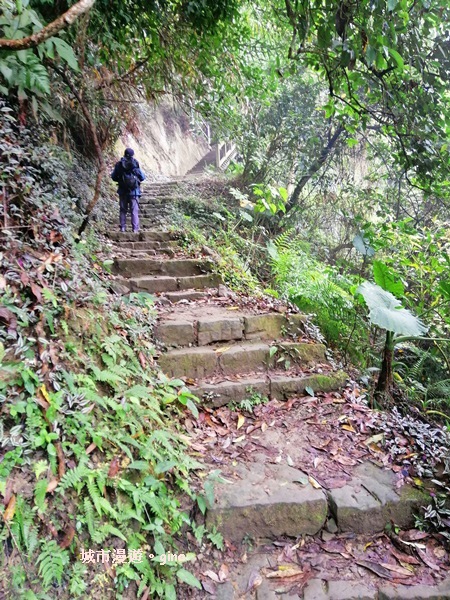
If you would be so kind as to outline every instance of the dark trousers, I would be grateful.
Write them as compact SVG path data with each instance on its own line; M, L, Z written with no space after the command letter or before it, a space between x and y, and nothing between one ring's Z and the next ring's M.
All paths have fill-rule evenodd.
M131 222L133 231L139 231L139 197L137 196L129 197L131 196L120 196L120 227L121 231L125 231L126 227L126 221L127 213L130 212L131 214Z

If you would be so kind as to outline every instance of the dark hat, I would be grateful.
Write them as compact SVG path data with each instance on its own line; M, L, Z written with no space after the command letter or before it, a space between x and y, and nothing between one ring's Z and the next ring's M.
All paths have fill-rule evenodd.
M130 148L126 148L124 154L124 156L130 157L134 156L134 150Z

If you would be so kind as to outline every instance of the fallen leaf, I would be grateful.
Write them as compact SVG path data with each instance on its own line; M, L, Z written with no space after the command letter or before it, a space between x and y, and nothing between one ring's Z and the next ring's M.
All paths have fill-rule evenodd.
M2 275L0 275L0 290L2 290L6 288L6 280L4 276Z
M142 351L140 351L138 355L139 360L142 368L145 369L147 364L147 363L146 359Z
M15 511L16 501L16 496L12 495L3 515L3 517L4 521L8 521L12 519L14 515Z
M247 586L245 593L249 593L254 591L255 589L261 585L263 580L259 570L255 569L250 574Z
M114 457L110 465L108 472L108 477L112 478L116 476L119 470L119 459L116 457Z
M383 441L384 437L384 435L382 432L381 434L377 434L370 437L364 441L364 444L368 446L369 446L372 444L379 444L377 443Z
M399 577L408 577L413 576L414 572L404 567L387 563L380 563L380 567L381 566L396 574Z
M429 567L433 570L435 571L439 571L440 567L434 560L426 550L423 550L419 548L416 548L416 551L421 560Z
M337 455L333 457L333 461L334 460L344 466L353 466L357 464L357 461L348 456L341 455Z
M268 429L268 426L266 422L263 422L261 425L261 431L264 432Z
M214 596L215 596L217 592L217 587L211 580L207 579L204 581L202 581L202 586L205 591L210 594Z
M69 547L72 542L73 539L75 534L75 530L73 526L69 525L67 530L62 540L59 545L63 549L65 549Z
M429 533L413 529L403 532L399 532L399 536L402 541L406 541L410 542L415 541L422 540L429 537Z
M203 573L203 575L204 575L212 580L217 583L220 583L220 579L218 575L212 571L210 570L208 570Z
M343 426L342 424L342 429L343 429L350 432L356 433L356 431L351 424L344 424Z
M403 563L405 563L415 565L421 564L419 560L413 556L407 554L399 551L394 548L391 548L390 551L393 556L403 565Z
M238 418L237 425L236 429L238 430L243 426L245 422L245 418L242 414L238 414Z
M86 450L86 454L89 454L98 447L96 445L95 443L91 443Z
M245 434L233 440L233 443L238 443L244 440L245 438Z
M266 578L286 578L298 576L304 574L303 569L296 567L289 566L279 565L277 571L265 572Z
M221 347L214 350L214 352L218 354L223 353L230 349L232 347L230 346L226 347Z
M47 486L46 493L50 493L54 491L56 488L59 482L60 481L56 479L52 479L48 484Z
M368 561L362 560L357 560L355 563L371 571L380 577L388 579L392 578L391 574L389 570L381 566L380 564Z
M8 309L4 307L0 307L0 321L1 321L5 322L8 326L8 332L11 331L15 331L17 328L17 320L13 312Z
M309 483L316 489L321 489L322 487L318 481L311 476L309 476L308 479Z
M5 507L9 504L12 495L13 489L13 481L12 477L9 477L6 482L5 489L3 496L4 495L3 503Z
M231 307L227 307L226 310L232 311L239 310L239 307L237 306L233 306Z
M42 303L42 298L41 289L40 287L33 283L31 283L31 288L32 292L40 304L41 301Z
M229 576L229 570L228 566L224 563L223 563L220 568L218 574L220 582L224 582Z

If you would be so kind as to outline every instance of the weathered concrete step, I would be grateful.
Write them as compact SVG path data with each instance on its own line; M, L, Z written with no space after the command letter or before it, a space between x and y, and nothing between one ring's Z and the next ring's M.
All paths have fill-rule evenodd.
M163 295L173 303L175 303L186 300L189 301L194 301L199 300L205 297L205 293L203 292L187 289L189 290L185 290L173 292L169 292Z
M202 275L186 277L154 276L148 276L131 278L127 280L127 284L133 292L138 291L146 291L152 293L174 292L178 290L194 290L217 287L220 282L220 277L214 274Z
M141 258L131 259L117 259L116 257L113 268L114 272L125 277L136 277L155 274L164 276L185 277L200 275L211 270L211 264L206 262L203 263L196 259L182 259L158 260Z
M210 406L219 407L231 402L240 401L248 397L255 392L272 399L285 400L291 396L303 394L308 387L315 392L325 392L339 389L345 382L348 376L344 372L338 371L325 374L295 375L284 375L277 373L258 374L242 377L235 381L221 381L217 383L200 382L191 388L192 392Z
M112 231L108 233L108 237L112 240L118 242L126 242L149 241L169 241L173 239L173 235L169 232L158 230L150 230L144 232L142 231L134 233L132 232L124 232Z
M165 242L158 241L154 240L155 241L143 241L131 242L133 241L120 242L116 247L119 253L121 249L140 250L149 250L164 251L168 249L175 249L177 246L176 242L169 241Z
M257 315L214 316L192 319L190 327L195 334L193 343L192 336L185 338L186 326L186 320L181 317L179 321L163 321L157 326L157 338L168 346L188 346L195 343L200 346L223 341L270 339L275 340L283 337L296 335L305 319L304 315L294 314L287 316L276 313L268 313ZM283 351L281 343L277 352L279 358Z
M226 538L234 542L242 541L244 537L275 539L284 535L298 538L302 534L314 535L323 527L330 507L339 531L370 534L382 532L388 523L393 522L402 528L413 526L415 520L414 513L429 499L426 494L408 485L396 490L396 476L392 471L382 469L370 462L364 462L355 469L352 481L344 488L333 489L326 492L312 487L306 475L293 466L289 466L283 461L276 464L268 463L266 454L254 456L255 461L250 464L238 464L233 477L216 484L214 505L208 510L207 521L209 526L215 525ZM360 493L362 489L370 497L370 501ZM337 505L341 505L341 511L334 511Z
M276 353L271 356L271 347L267 344L259 342L243 342L227 347L218 347L214 349L210 347L195 347L172 350L160 356L158 360L159 367L168 375L175 377L185 377L194 379L207 377L217 373L228 375L260 371L265 372L269 367L274 367L278 359ZM308 365L325 360L325 347L320 344L285 342L282 357L284 361L285 352L292 364L301 365ZM186 323L183 333L185 341L192 344L196 343L196 333L190 323Z
M314 535L322 528L326 520L328 508L326 496L323 490L314 488L304 473L286 464L267 464L265 455L255 455L255 461L249 466L239 464L235 469L235 479L216 484L214 505L208 509L206 521L209 528L214 526L231 542L241 542L245 537L274 539L284 536L298 537L305 534Z
M257 574L261 574L261 583L255 590L255 600L448 600L450 596L450 577L435 586L422 584L418 585L387 584L382 580L371 584L360 579L347 579L331 580L328 573L323 569L319 576L308 580L302 591L296 592L291 591L293 583L280 585L279 581L283 581L282 577L273 580L265 578L265 573L272 573L276 572L277 557L258 548L257 554L251 555L245 565L239 565L239 573L232 572L228 580L218 586L215 600L242 600L247 597L246 592L249 580ZM302 565L295 562L284 566L291 566L298 569Z

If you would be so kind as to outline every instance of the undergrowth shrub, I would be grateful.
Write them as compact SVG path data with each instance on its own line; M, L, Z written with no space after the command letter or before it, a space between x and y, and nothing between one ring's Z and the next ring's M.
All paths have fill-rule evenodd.
M189 526L200 543L204 535L220 546L220 534L207 532L193 524L187 511L195 502L205 511L205 497L193 493L189 483L192 472L200 467L188 452L187 439L177 431L177 414L186 407L196 414L195 400L180 380L170 380L155 370L152 332L155 316L150 295L134 294L122 299L111 293L109 277L97 253L101 246L93 234L76 247L69 224L60 216L73 201L68 194L65 167L54 171L60 163L42 145L39 156L26 134L5 111L0 126L8 132L0 149L0 162L8 166L3 175L7 214L1 216L7 227L1 231L0 274L0 440L2 451L0 466L0 494L5 507L0 528L0 589L5 595L26 598L118 598L131 585L133 597L174 598L176 580L199 587L198 581L181 562L160 561L157 557L169 551L177 553L181 537L175 535ZM87 551L92 551L95 565L86 561ZM189 561L194 556L185 550L184 560Z
M350 278L340 274L332 267L320 262L313 256L310 246L291 231L287 231L267 244L267 250L272 273L272 284L274 291L306 313L314 314L316 322L327 341L347 353L353 361L364 364L364 355L368 339L365 325L358 313L352 290L354 283Z

